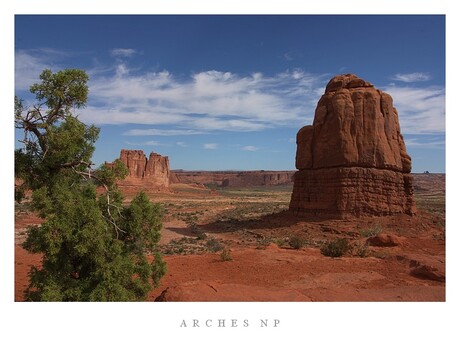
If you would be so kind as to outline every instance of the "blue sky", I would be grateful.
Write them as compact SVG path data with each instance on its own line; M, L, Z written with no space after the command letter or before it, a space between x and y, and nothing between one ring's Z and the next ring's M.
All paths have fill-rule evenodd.
M388 16L376 15L302 16L156 15L134 16L16 15L15 20L15 93L32 105L33 100L27 90L43 69L82 68L90 75L88 107L77 111L83 122L101 127L101 133L93 159L96 165L117 158L121 149L142 149L147 154L152 151L169 156L172 169L205 170L295 170L295 133L303 126L312 123L315 107L329 79L338 74L353 73L369 81L392 96L400 117L401 128L413 163L413 171L445 172L445 16L409 15Z

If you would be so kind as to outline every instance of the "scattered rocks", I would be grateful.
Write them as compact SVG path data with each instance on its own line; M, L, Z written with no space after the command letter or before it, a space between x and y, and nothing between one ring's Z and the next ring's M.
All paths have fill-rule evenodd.
M367 240L367 243L372 246L381 247L390 247L401 246L403 243L403 238L395 235L389 234L379 234L377 235L372 237Z
M403 254L396 257L398 261L408 264L410 271L410 275L418 278L437 281L441 282L445 282L445 258L428 255L418 254Z
M424 279L433 280L443 282L445 281L445 272L441 271L437 268L429 265L421 265L412 269L410 273L414 276Z

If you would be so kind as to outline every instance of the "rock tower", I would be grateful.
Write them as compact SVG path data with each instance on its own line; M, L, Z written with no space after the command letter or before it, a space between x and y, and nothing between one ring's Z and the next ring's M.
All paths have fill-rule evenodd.
M139 187L147 189L168 190L170 183L170 171L169 158L153 152L150 155L148 159L147 158L142 150L130 150L122 149L120 153L120 160L125 164L128 169L128 176L123 180L118 182L118 185L122 187Z
M331 79L317 105L313 123L300 129L297 135L296 167L298 171L294 174L294 186L289 209L296 214L329 215L342 217L348 215L373 215L380 216L401 213L414 214L416 210L413 195L413 180L411 174L411 159L407 152L400 128L397 111L394 107L391 96L377 89L370 83L351 74L337 76Z

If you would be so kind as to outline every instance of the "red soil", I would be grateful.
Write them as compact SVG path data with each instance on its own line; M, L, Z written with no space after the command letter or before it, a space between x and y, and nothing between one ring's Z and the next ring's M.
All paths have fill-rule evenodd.
M324 219L295 219L286 211L253 219L213 222L205 216L197 226L209 236L224 242L230 250L232 261L223 261L220 252L184 255L163 255L167 266L167 273L162 279L159 287L151 291L148 300L183 301L445 301L445 253L444 214L420 210L416 216L402 215L376 218ZM319 244L329 239L344 238L355 244L362 244L367 240L361 233L376 223L382 228L383 239L390 239L394 246L369 246L370 254L363 257L349 255L339 258L330 258L321 254ZM28 283L28 272L31 266L40 264L40 256L31 254L19 247L24 237L24 229L27 225L39 223L39 219L29 213L18 213L15 226L16 234L15 261L15 301L24 301L23 292ZM162 243L167 245L171 240L186 237L192 239L196 237L182 220L170 216L164 223ZM293 234L309 241L309 247L298 250L292 249L285 243L281 248L265 239L285 239ZM208 213L215 214L231 203L218 196L211 196L225 203L206 202L204 207L211 208ZM210 193L202 193L200 200L208 200ZM184 195L176 195L180 200L185 200Z
M169 301L445 301L444 262L444 242L433 239L432 231L424 231L423 235L418 237L411 235L397 238L404 240L401 246L389 247L372 247L380 257L353 257L331 258L323 256L318 248L306 248L299 250L280 248L273 243L265 247L245 246L235 244L231 250L232 261L222 261L220 253L195 255L168 255L164 256L168 271L161 281L161 285L151 292L148 299L152 301L158 298L163 291L162 299ZM29 253L16 245L15 258L15 285L16 301L23 301L23 292L28 283L28 272L31 266L40 264L40 256ZM302 229L306 223L301 221L291 226L289 232ZM400 216L398 224L412 220L408 216ZM390 223L395 224L396 219L387 219L386 227L391 229ZM233 234L221 234L222 238L230 239ZM333 221L328 221L329 227L333 228ZM324 221L321 226L326 229ZM168 234L167 227L164 234Z

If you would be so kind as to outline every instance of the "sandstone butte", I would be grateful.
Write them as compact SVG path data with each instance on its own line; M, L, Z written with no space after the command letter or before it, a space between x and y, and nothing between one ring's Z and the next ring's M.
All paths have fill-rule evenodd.
M296 167L298 171L294 174L294 185L290 203L290 210L296 214L325 215L344 217L348 215L358 216L365 215L382 216L401 213L413 215L416 211L413 195L413 179L411 175L411 159L407 152L400 128L397 110L393 106L393 101L391 96L377 89L370 83L352 74L346 74L333 77L327 85L324 94L318 102L313 123L300 129L297 135Z
M119 187L130 187L143 188L153 190L169 190L170 182L170 171L169 158L153 152L150 155L148 159L147 158L142 150L130 150L122 149L120 153L120 160L125 164L128 169L128 174L126 178L118 182ZM113 163L107 163L109 166Z

